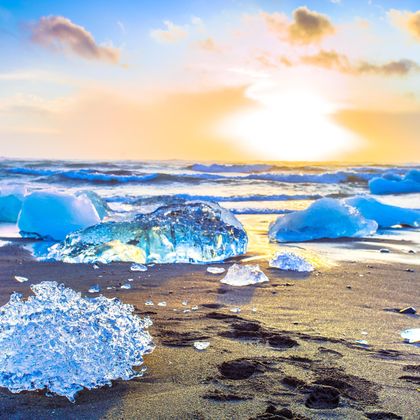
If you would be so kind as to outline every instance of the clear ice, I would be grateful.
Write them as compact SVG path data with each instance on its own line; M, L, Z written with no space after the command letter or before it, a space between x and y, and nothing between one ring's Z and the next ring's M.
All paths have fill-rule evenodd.
M311 272L315 269L311 264L302 257L294 253L290 252L280 252L275 255L273 259L269 262L269 266L273 268L277 268L282 270L302 272Z
M377 177L370 180L369 183L370 192L373 194L383 195L384 194L412 193L416 193L420 192L420 169L412 169L403 176L397 174L389 173L385 174L381 177Z
M146 266L142 264L138 264L136 263L131 265L130 270L133 271L143 272L148 270L147 266Z
M72 194L67 194L59 192L45 191L37 191L26 196L23 202L22 209L18 219L18 226L23 236L46 238L56 240L62 240L71 232L91 226L100 222L100 218L94 205L87 196L76 196Z
M403 225L413 227L420 227L420 210L411 209L390 205L384 204L373 198L368 196L357 196L344 200L347 204L355 208L360 212L362 216L368 219L374 220L378 223L379 227L386 228L398 225Z
M226 271L225 268L221 267L207 267L206 271L211 274L221 274L225 272Z
M268 277L260 269L259 265L245 265L233 264L228 270L226 276L220 282L233 286L243 286L257 284L269 281Z
M313 203L305 210L293 212L280 217L270 225L269 232L269 236L271 240L281 242L298 242L324 238L357 237L363 237L371 235L376 232L378 225L375 221L364 218L355 208L350 206L339 200L328 198L323 198Z
M420 343L420 328L416 328L412 329L407 329L401 332L401 337L411 344L416 343Z
M235 216L227 210L214 203L199 201L162 207L149 214L140 214L132 221L102 223L84 230L69 234L61 244L56 244L50 248L47 258L69 262L93 263L98 262L106 263L114 261L129 261L139 263L195 263L218 262L246 252L248 239L245 230Z
M25 188L18 186L12 186L8 187L2 187L0 191L0 222L16 223L19 213L21 210L24 197L26 192Z
M133 314L134 308L115 298L111 299L102 296L94 298L82 297L80 293L53 282L44 282L31 286L34 295L24 300L21 294L13 292L8 303L0 308L0 386L7 388L14 393L25 391L45 390L49 393L67 397L70 401L74 401L76 394L84 388L91 389L113 384L110 381L118 379L129 380L142 374L132 368L143 364L143 355L151 352L154 348L151 337L147 330L152 322L147 318L143 320Z

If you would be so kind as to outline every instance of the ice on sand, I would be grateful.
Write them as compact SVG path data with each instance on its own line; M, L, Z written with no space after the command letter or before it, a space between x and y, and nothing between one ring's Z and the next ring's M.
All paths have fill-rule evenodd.
M420 343L420 328L416 328L412 329L407 329L401 332L401 337L411 344L416 343Z
M193 343L194 346L197 350L202 351L206 350L210 345L210 342L202 341L197 341Z
M375 221L364 218L357 209L346 204L342 201L330 198L323 198L310 205L306 210L300 211L296 211L278 218L275 222L270 225L269 232L269 236L271 240L281 242L298 242L324 238L357 237L363 237L371 235L376 232L378 225Z
M67 397L70 401L74 401L76 394L84 388L90 389L111 385L111 381L117 379L129 380L142 374L132 368L143 364L143 355L153 351L152 339L146 329L152 324L149 319L142 319L133 314L133 306L124 304L116 298L111 299L101 296L96 298L82 297L80 293L53 282L43 282L30 287L34 294L25 300L17 293L12 294L8 303L0 308L0 386L7 388L15 394L23 391L46 390L50 393Z
M143 272L148 270L147 266L140 264L136 263L131 265L130 270L133 271Z
M401 225L413 227L420 227L420 210L411 209L385 204L369 196L357 196L344 200L347 204L357 209L363 217L376 221L380 227L385 228L391 227L397 225Z
M26 196L23 202L22 209L18 221L18 226L23 236L30 236L46 238L57 240L62 240L71 232L94 225L101 222L96 209L88 197L49 191L40 191L34 192Z
M212 274L221 274L225 272L226 271L225 268L221 267L209 267L205 270L209 273Z
M311 272L315 269L311 264L302 257L298 255L291 252L280 252L275 255L273 259L269 263L270 267L275 268L282 270L302 272Z
M162 207L149 214L138 215L134 221L102 223L79 232L70 233L63 242L54 246L50 250L48 257L66 262L81 262L90 263L95 262L130 261L140 263L194 263L217 262L246 252L248 239L245 231L241 224L231 212L214 203L198 201Z
M220 282L226 284L233 286L243 286L257 284L269 281L268 277L260 269L259 265L244 265L234 264L229 268L225 277Z

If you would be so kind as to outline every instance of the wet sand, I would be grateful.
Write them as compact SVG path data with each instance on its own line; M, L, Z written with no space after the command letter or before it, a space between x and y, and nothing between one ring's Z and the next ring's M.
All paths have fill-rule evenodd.
M114 263L96 270L90 265L35 262L28 251L14 245L0 247L0 305L6 303L12 291L29 294L29 284L47 280L55 280L84 293L94 284L100 284L106 297L119 296L124 302L133 304L140 316L150 316L154 324L150 330L156 345L154 352L144 358L147 371L143 377L128 382L116 381L114 387L80 392L75 405L60 397L48 398L42 392L14 394L2 389L0 393L0 418L15 419L93 419L98 418L123 419L331 419L417 419L420 411L420 347L403 343L400 334L401 329L420 327L420 316L398 314L397 309L420 304L419 269L415 265L358 261L346 261L306 276L269 269L264 261L257 261L270 279L269 284L236 288L220 284L221 275L206 274L206 266L192 265L157 265L144 272L130 272L130 264ZM193 348L194 341L210 341L210 347L203 352ZM121 290L120 285L133 277L132 290ZM17 283L15 275L29 277L29 283ZM147 299L154 301L154 306L144 306ZM230 312L235 307L242 309L239 313ZM106 286L115 286L116 290L106 290ZM157 306L165 300L167 307ZM413 254L413 263L420 254ZM367 345L357 341L366 340Z

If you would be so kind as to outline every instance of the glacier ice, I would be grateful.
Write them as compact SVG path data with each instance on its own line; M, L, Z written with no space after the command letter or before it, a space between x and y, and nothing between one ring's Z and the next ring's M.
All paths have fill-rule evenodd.
M420 343L420 328L415 328L413 329L407 329L402 331L401 333L401 337L411 344L416 343Z
M22 205L26 191L24 187L16 186L8 186L0 188L0 222L16 223L20 210L21 212Z
M22 209L18 219L18 226L23 236L46 238L56 240L62 240L71 232L91 226L101 222L96 209L88 197L58 192L46 191L37 191L26 196L23 202Z
M302 272L311 272L315 269L311 264L302 257L294 253L290 252L280 252L275 255L273 259L269 262L269 266L273 268L277 268L282 270Z
M140 264L134 263L136 264L132 264L130 268L131 271L139 272L143 272L148 270L147 266L143 265L144 264Z
M81 197L85 197L89 199L92 203L96 210L101 220L105 218L108 214L110 210L110 209L107 203L96 193L92 191L87 190L83 190L76 193L76 196Z
M28 278L21 276L17 276L17 275L13 278L16 278L14 279L20 283L23 283L28 281Z
M386 204L380 202L369 196L357 196L345 200L346 203L351 206L356 208L361 214L361 215L367 219L375 220L381 228L391 227L397 225L402 225L414 227L420 227L420 211Z
M257 284L270 281L268 278L260 268L259 265L247 265L233 264L228 270L226 276L220 282L226 284L233 286L243 286Z
M8 303L0 308L0 386L7 388L15 394L23 391L46 390L50 393L67 397L70 401L74 401L76 394L84 388L90 389L111 385L111 381L118 379L129 380L142 374L132 368L143 365L143 355L151 352L154 348L151 337L146 329L152 324L148 318L142 319L133 314L134 307L123 303L117 299L109 299L102 296L94 298L82 297L80 293L53 282L44 282L30 286L34 294L25 300L20 293L13 293Z
M47 258L70 262L94 263L95 262L130 261L143 264L152 262L161 263L201 263L222 261L230 257L245 253L247 246L247 234L238 220L227 210L214 203L206 202L188 202L179 204L162 207L149 214L140 214L132 221L102 223L84 230L69 234L63 242L55 245L50 248Z
M372 178L369 182L370 193L381 195L386 194L413 193L420 193L420 169L412 169L403 176L397 174L389 173L385 174L381 177Z
M378 224L374 220L365 219L355 208L350 206L339 200L328 198L324 198L314 202L305 210L293 212L280 217L273 223L269 226L269 236L271 240L281 242L298 242L324 238L357 237L362 237L374 234L378 228Z

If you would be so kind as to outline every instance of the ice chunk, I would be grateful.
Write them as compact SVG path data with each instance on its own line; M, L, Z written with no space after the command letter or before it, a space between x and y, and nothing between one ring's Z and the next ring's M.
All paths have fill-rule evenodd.
M123 284L121 287L121 289L125 289L127 290L132 288L131 284L127 283Z
M162 302L158 302L158 306L162 307L166 307L167 305L168 304L164 301L160 301Z
M134 308L116 299L109 299L102 296L95 298L82 297L80 293L53 282L43 282L30 287L35 295L24 300L21 294L16 293L12 294L8 303L0 308L0 386L7 388L13 393L46 389L51 393L64 396L73 402L77 393L84 388L90 389L111 385L111 381L118 379L129 380L142 374L132 368L143 364L143 355L153 351L153 345L147 329L151 324L149 319L141 319L133 314Z
M101 222L93 203L85 196L76 197L75 195L58 192L46 192L40 191L31 193L25 197L20 215L18 221L18 226L23 236L33 236L37 237L50 238L54 240L63 240L65 236L71 232L91 226Z
M414 227L420 227L420 211L386 204L380 202L369 196L357 196L344 200L347 204L357 209L364 218L368 219L375 220L381 228L391 227L397 225L402 225Z
M225 277L220 282L233 286L242 286L262 283L264 282L268 282L269 280L265 274L260 269L259 265L244 265L234 264L229 268Z
M412 193L416 193L420 192L420 169L413 169L406 173L403 177L395 174L386 174L381 177L376 177L369 181L369 186L371 193L380 195L385 194Z
M17 221L20 210L21 212L22 205L26 191L25 188L17 186L12 186L8 187L2 187L0 190L0 222L14 223Z
M149 214L138 215L134 221L102 223L79 232L75 232L68 235L63 243L53 246L48 254L48 258L70 262L80 262L91 263L95 262L130 261L141 263L195 263L218 262L230 257L245 253L247 246L247 234L238 220L227 210L214 203L204 202L190 202L183 204L162 207ZM138 256L134 253L138 249Z
M420 328L415 328L413 329L407 329L401 332L401 337L405 339L408 343L419 343L420 341Z
M202 341L197 341L193 343L194 346L197 350L202 351L206 350L210 345L210 342Z
M269 232L269 236L271 240L281 242L298 242L324 238L357 237L362 237L374 234L378 228L378 224L372 220L366 219L354 208L339 200L328 198L324 198L314 202L306 210L298 211L279 217L275 222L270 225Z
M76 193L76 196L89 198L88 199L91 201L95 208L101 220L105 218L108 214L110 210L110 209L107 203L96 193L92 191L81 191Z
M270 267L277 268L282 270L302 272L311 272L315 269L311 264L302 257L291 252L282 252L276 254L274 258L269 263Z
M142 264L132 264L130 268L131 271L134 271L143 272L148 270L147 266L146 266Z
M225 272L226 271L225 268L221 267L208 267L206 271L211 274L221 274Z
M90 293L99 293L101 291L101 287L97 284L92 286L88 289L89 294Z
M28 278L20 276L15 276L15 280L21 283L29 281L28 280Z

